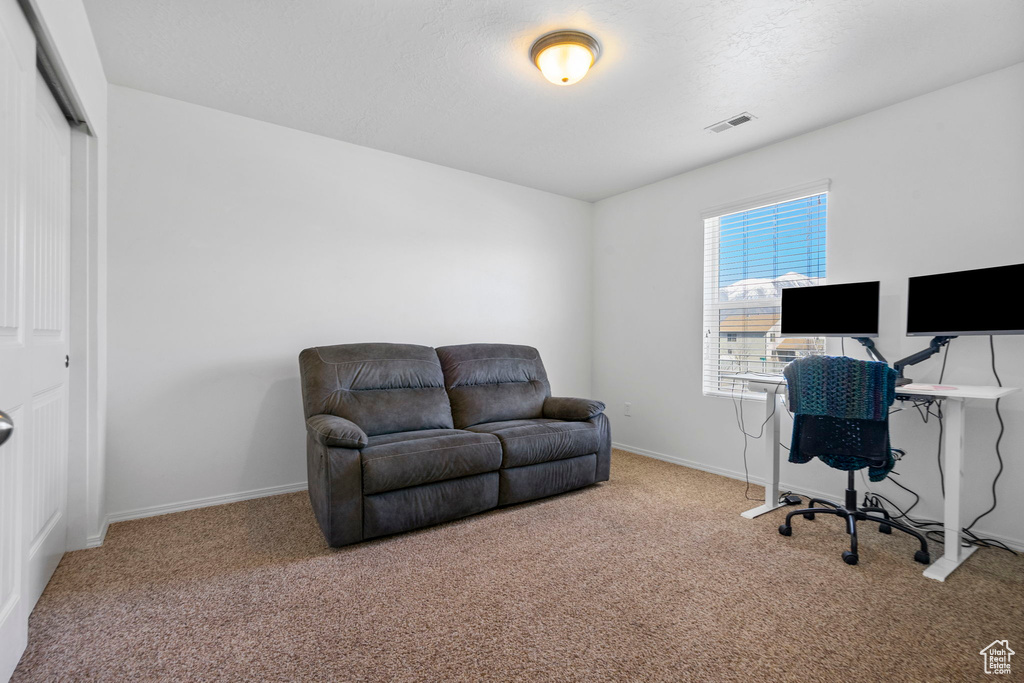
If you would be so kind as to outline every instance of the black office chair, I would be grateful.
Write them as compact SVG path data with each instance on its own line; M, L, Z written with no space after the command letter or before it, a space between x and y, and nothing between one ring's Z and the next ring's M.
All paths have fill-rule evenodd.
M782 536L792 536L791 520L796 514L812 520L816 514L835 515L844 518L851 545L841 556L847 564L855 565L858 561L857 521L867 521L879 524L879 531L888 534L895 528L918 539L921 548L913 555L916 562L930 564L927 541L921 533L895 521L883 508L858 506L854 479L855 471L868 468L872 482L886 478L894 463L888 429L888 410L895 398L896 372L881 362L861 361L845 357L811 356L793 361L783 370L788 386L789 408L795 414L789 462L806 463L816 456L831 467L848 471L848 482L844 504L815 498L810 498L810 507L790 512L778 530Z

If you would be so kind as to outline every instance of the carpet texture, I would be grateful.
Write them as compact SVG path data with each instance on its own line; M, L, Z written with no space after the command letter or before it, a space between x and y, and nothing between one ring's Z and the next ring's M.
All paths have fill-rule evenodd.
M325 547L304 492L114 524L103 547L66 554L30 619L30 643L13 680L203 681L394 681L629 680L972 681L985 679L979 650L998 638L1024 653L1024 559L991 549L980 550L944 583L925 579L913 559L915 540L863 529L859 567L846 566L839 557L847 542L839 518L796 519L792 538L778 536L783 510L748 521L738 514L748 507L741 482L615 450L610 482L550 499L490 512L441 526L336 550ZM1020 654L1009 678L1024 678L1024 654Z

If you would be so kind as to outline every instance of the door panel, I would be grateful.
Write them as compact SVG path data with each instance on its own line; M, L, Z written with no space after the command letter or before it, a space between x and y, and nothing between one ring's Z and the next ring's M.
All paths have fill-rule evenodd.
M0 27L0 345L19 343L23 326L21 247L23 239L23 226L19 216L22 209L21 194L22 184L21 180L23 155L22 148L25 100L25 74L19 63L17 46L10 33L17 27L7 26L5 21Z
M33 279L33 334L37 345L62 342L66 335L67 301L67 256L69 232L70 188L70 128L40 74L36 74L35 144L29 162L35 166L33 182L29 189L29 229L33 237L32 259Z
M34 606L63 555L66 545L66 519L65 515L67 456L67 435L66 386L60 385L41 392L32 398L32 417L28 442L31 446L31 458L27 463L27 494L25 504L27 550L26 595L27 605Z

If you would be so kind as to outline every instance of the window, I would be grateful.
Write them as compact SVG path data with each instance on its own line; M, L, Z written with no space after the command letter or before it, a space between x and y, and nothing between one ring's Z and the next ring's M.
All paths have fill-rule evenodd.
M724 376L732 373L749 372L779 373L793 358L824 353L824 338L785 338L780 335L781 292L783 288L824 284L826 273L826 223L828 182L824 181L789 191L707 211L703 214L705 234L703 389L705 395L741 395L764 398L762 393L746 393L744 384Z

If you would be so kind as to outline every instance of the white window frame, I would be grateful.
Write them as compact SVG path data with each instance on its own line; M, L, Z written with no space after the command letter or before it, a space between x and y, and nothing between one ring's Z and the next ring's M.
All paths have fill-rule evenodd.
M748 391L745 383L738 383L732 390L713 387L706 371L714 353L708 338L720 339L721 333L718 324L720 316L717 312L724 308L731 310L776 307L781 303L779 298L747 299L725 303L718 301L719 284L718 275L720 248L719 219L723 216L830 192L830 179L821 180L703 210L700 216L704 232L704 261L701 374L703 395L709 396L766 400L766 393ZM812 338L820 347L824 353L824 338ZM825 230L827 240L828 222L828 201L826 201ZM719 340L717 356L721 357ZM714 303L709 293L713 293Z

